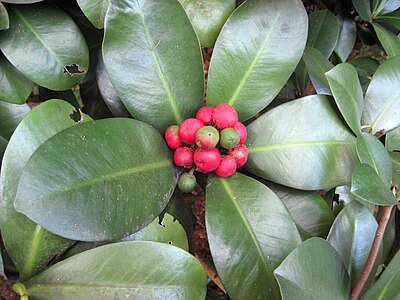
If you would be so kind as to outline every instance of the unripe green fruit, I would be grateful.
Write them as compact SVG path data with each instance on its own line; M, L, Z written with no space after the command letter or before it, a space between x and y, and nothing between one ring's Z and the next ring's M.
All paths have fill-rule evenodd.
M196 144L199 148L201 148L206 149L206 150L214 148L218 144L220 136L218 130L215 128L211 126L205 126L201 128L196 132L195 140Z
M181 192L185 193L189 193L193 190L196 185L196 178L194 175L187 173L183 173L180 177L178 183L178 187Z
M220 139L220 144L223 148L227 149L231 149L237 146L240 140L240 136L238 132L233 128L224 128L220 133L221 138Z

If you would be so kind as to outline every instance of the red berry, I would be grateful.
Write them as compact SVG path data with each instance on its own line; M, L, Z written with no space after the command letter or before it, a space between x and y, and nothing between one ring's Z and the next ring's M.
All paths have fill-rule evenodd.
M218 167L215 171L218 176L223 177L228 177L232 175L236 172L237 164L234 158L230 156L222 156Z
M181 166L187 168L191 168L193 164L194 153L194 149L186 146L182 146L182 147L177 148L174 154L174 161L177 166Z
M200 148L206 149L206 150L210 149L215 148L219 141L220 135L217 129L211 126L204 126L198 130L195 136L195 141L197 146Z
M179 127L176 125L172 125L168 127L165 132L165 137L168 147L174 150L178 148L183 145L183 144L179 137L178 130Z
M243 166L247 161L248 155L248 151L247 147L243 144L244 145L239 145L229 151L229 156L233 157L235 159L238 168Z
M213 115L213 119L214 123L217 127L221 129L226 128L233 128L238 121L238 115L236 111L233 107L228 104L223 103L219 105L214 108Z
M194 160L195 164L199 170L200 171L206 173L214 170L219 166L220 158L221 157L219 152L217 148L212 148L214 149L206 150L201 148L197 148L194 154Z
M244 144L245 141L247 137L247 132L246 128L241 122L237 122L234 127L235 130L239 133L240 139L239 144Z
M211 106L202 106L198 111L195 118L201 121L206 125L207 125L211 124L213 120L212 117L213 112L214 108Z
M199 129L204 126L203 122L194 118L188 118L181 123L178 130L178 133L181 140L182 141L187 144L194 144L195 142L195 135L198 129Z

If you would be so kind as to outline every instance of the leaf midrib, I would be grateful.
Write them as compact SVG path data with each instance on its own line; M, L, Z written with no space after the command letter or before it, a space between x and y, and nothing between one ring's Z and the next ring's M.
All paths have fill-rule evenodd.
M274 28L277 22L278 22L281 15L281 12L280 12L273 21L270 27L271 28L265 38L259 50L258 50L254 59L246 71L233 94L230 98L229 102L227 103L231 105L231 106L235 106L234 105L242 91L244 87L247 83L249 78L253 72L255 68L257 63L260 59L262 54L266 47L273 31L272 28Z
M43 283L39 283L27 288L29 294L33 291L42 291L40 290L48 291L54 289L58 291L61 289L72 289L89 290L93 291L98 290L102 291L103 290L125 290L129 291L144 290L181 290L182 288L181 286L173 285L166 286L164 285L145 285L145 284L138 286L129 286L106 284L95 284L69 283L49 284Z
M385 105L381 113L377 116L375 120L372 124L371 127L372 131L375 131L375 128L380 121L382 119L389 107L396 99L400 98L400 88L394 95L390 97L388 101Z
M44 228L39 225L36 225L35 229L32 236L31 242L31 246L29 250L23 270L21 272L20 276L23 278L28 278L32 276L36 257L37 257L40 247L44 233Z
M261 152L266 151L273 151L294 147L303 147L317 145L322 145L320 146L329 145L347 145L355 144L355 138L354 141L321 141L299 142L294 142L282 144L271 144L255 146L251 147L249 144L248 149L249 153Z

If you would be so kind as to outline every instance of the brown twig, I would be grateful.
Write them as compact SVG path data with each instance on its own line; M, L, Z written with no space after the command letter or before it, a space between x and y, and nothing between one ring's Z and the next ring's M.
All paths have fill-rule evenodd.
M382 217L379 223L373 243L368 258L360 276L357 281L352 291L350 300L357 300L359 299L377 258L387 225L391 215L391 212L394 206L386 206L382 208Z

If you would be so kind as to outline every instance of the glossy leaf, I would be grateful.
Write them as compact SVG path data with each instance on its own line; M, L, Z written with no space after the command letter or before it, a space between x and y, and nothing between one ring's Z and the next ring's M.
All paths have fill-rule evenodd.
M0 53L0 101L3 101L18 104L22 104L26 101L32 90L34 85L32 81L28 79L20 72L6 59L2 53Z
M391 261L383 273L375 283L365 294L362 298L364 300L389 299L398 299L400 296L400 288L399 290L400 282L400 249L395 256Z
M356 167L353 173L351 187L351 193L352 193L365 201L378 205L386 206L393 205L397 203L396 199L393 194L390 190L386 183L384 183L380 177L375 171L369 164L362 163Z
M8 29L9 27L9 17L6 9L2 3L0 1L0 30Z
M346 205L336 218L328 235L327 240L336 250L342 259L350 275L352 285L354 285L356 281L359 277L368 257L375 235L378 225L374 217L366 207L356 201L352 201L350 204Z
M38 4L10 6L9 14L10 18L10 28L0 34L0 49L11 63L28 78L34 82L49 89L58 90L63 90L71 88L83 78L88 70L89 58L87 46L83 36L74 22L64 11L52 5L44 3L38 3Z
M333 52L339 36L339 23L337 19L333 13L327 10L319 10L309 14L309 29L307 41L307 45L314 48L318 50L323 54L325 58L329 58Z
M302 191L275 184L268 184L268 185L276 195L280 198L287 208L297 226L307 233L310 237L326 237L333 222L335 217L331 209L326 202L317 192L311 191Z
M384 49L388 57L400 56L400 41L398 37L393 33L388 30L382 26L378 24L373 24L373 26L378 38Z
M356 24L353 19L347 16L339 14L337 18L339 22L339 35L337 43L335 47L335 52L341 60L342 62L346 62L347 59L353 48L356 41L357 34L356 29Z
M362 19L369 22L372 22L371 13L371 5L369 0L352 0L352 2L356 10Z
M361 135L361 120L364 103L362 87L359 81L356 69L351 64L343 63L336 66L331 70L325 74L337 105L342 115L349 126L356 135Z
M388 151L400 151L400 127L386 134L385 141L385 145Z
M285 206L271 190L256 180L241 174L237 173L228 178L214 177L210 186L207 187L206 198L206 223L207 233L214 264L226 290L232 299L280 299L279 289L272 272L282 261L301 241L295 224Z
M379 6L374 9L372 13L373 17L377 16L378 15L384 15L388 13L390 13L396 10L400 7L400 2L397 0L383 0L376 3L379 3Z
M3 259L2 260L2 256L0 253L0 275L4 277L6 277L4 270Z
M400 126L400 70L398 67L400 64L400 57L396 56L383 62L379 67L373 77L366 93L365 98L365 104L363 118L363 124L371 127L371 132L374 134L382 130L386 132Z
M363 90L364 95L370 83L372 77L376 70L379 66L379 62L375 59L371 57L364 57L360 56L353 59L349 62L349 63L355 67L357 71L361 85Z
M238 112L240 120L244 121L250 118L267 106L278 94L284 86L295 69L300 60L304 50L307 33L307 16L303 4L298 0L273 0L269 1L259 0L251 0L245 2L233 13L225 24L215 46L211 61L208 80L207 104L215 106L221 103L230 103Z
M391 165L390 158L387 151L381 142L375 136L365 133L357 138L357 142L356 147L358 156L361 162L361 163L365 163L370 165L381 178L388 188L390 187L390 183L392 175L392 169Z
M22 214L18 213L14 208L14 201L16 196L18 184L24 167L31 156L39 146L52 136L61 131L76 124L69 115L74 114L74 107L62 100L51 100L41 104L27 115L15 131L10 141L6 152L4 156L0 179L0 225L4 244L8 252L19 271L21 280L25 280L41 270L54 255L66 249L73 242L61 238L50 233L31 221Z
M146 0L130 1L113 2L108 11L106 18L103 51L104 62L111 80L119 96L131 114L136 118L152 125L160 131L164 131L167 126L180 123L186 118L194 116L202 104L204 93L203 69L201 52L196 35L183 9L177 0L170 1Z
M116 240L141 229L154 220L166 206L176 185L177 173L171 158L171 154L162 138L156 130L147 124L132 119L116 118L80 124L65 130L51 138L36 151L26 165L21 177L15 202L15 208L51 232L73 240L90 241Z
M0 102L0 139L5 139L3 140L9 141L14 131L22 120L28 113L30 110L29 106L25 104L21 105L13 104L4 102Z
M380 21L384 21L384 22L389 24L398 30L400 30L400 10L397 10L397 11L384 15L375 17Z
M26 283L27 290L29 297L36 299L121 299L125 298L134 299L187 299L200 300L205 299L207 279L201 264L191 255L179 248L161 243L151 242L135 241L107 245L81 253L54 265Z
M212 48L213 47L222 27L229 16L232 13L236 6L236 0L179 0L186 12L196 32L202 47Z
M324 240L320 238L313 238L304 242L290 254L274 272L279 284L283 299L313 300L326 299L344 300L349 298L350 292L350 280L345 266L336 250ZM327 283L329 283L329 288L327 288Z
M266 179L295 188L307 190L328 189L350 182L352 171L357 160L355 148L355 137L339 117L332 99L326 96L314 95L283 104L258 118L247 127L248 133L246 144L249 149L249 158L245 167L253 173Z
M104 20L107 9L110 4L111 0L77 0L77 2L79 6L85 15L96 28L101 29L104 27Z
M170 214L166 213L160 222L158 217L151 223L141 230L123 239L123 241L130 241L139 240L160 242L173 245L178 247L186 251L190 250L189 249L188 242L185 230L180 223L176 220Z
M18 4L29 4L44 1L42 0L2 0L1 2L7 3Z
M314 48L307 46L303 55L303 59L307 69L309 75L313 85L318 94L332 95L329 85L328 81L324 74L333 68L333 64L327 59L323 55L320 51Z
M130 114L121 100L118 96L112 83L111 82L104 64L102 56L101 51L100 51L97 62L96 71L96 81L100 92L103 99L107 106L114 116L119 117L130 117Z
M391 158L393 172L392 176L392 180L394 184L398 187L400 187L400 153L396 152L393 152L389 154Z

